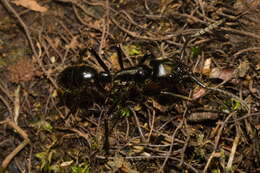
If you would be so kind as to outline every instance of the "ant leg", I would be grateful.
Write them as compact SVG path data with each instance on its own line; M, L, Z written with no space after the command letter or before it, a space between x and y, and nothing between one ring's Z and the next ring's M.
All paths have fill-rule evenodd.
M195 76L191 75L190 74L190 78L200 86L205 89L208 90L217 92L223 94L232 98L240 102L245 109L246 107L247 112L249 109L249 107L247 103L243 100L237 96L229 92L222 90L218 88L215 88L209 87L204 84L198 79Z
M146 60L151 59L149 60L154 59L155 59L155 56L151 53L146 53L141 59L138 64L138 65L142 65Z
M109 69L108 68L101 58L96 51L92 48L89 49L89 50L94 56L103 69L107 72L109 72Z
M110 144L109 139L110 131L108 125L108 118L106 117L104 117L104 130L105 128L104 135L105 138L104 139L103 148L107 156L108 155L109 155Z
M118 55L118 59L119 65L122 71L123 69L124 71L123 57L124 54L122 50L119 46L113 46L112 48L116 50Z

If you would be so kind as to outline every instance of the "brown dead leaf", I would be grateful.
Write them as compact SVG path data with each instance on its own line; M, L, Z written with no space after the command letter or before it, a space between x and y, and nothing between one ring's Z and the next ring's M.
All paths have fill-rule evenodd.
M202 71L202 72L204 75L208 75L209 74L211 70L211 66L212 60L213 59L209 58L205 60L204 65Z
M203 88L202 88L198 87L200 88L195 89L192 96L192 100L195 100L203 96L206 92L207 91Z
M38 1L32 0L15 0L11 2L15 4L18 6L22 6L31 10L39 12L46 12L47 10L47 8L39 5L37 2Z
M227 69L213 68L209 75L209 78L213 78L220 79L224 81L227 81L231 79L234 75L234 69Z
M238 69L238 73L239 77L245 77L245 74L246 76L248 69L249 71L250 66L249 68L249 62L247 61L242 61L239 66Z
M215 120L220 116L216 113L210 112L195 112L191 114L187 117L188 121L193 122L200 122L208 120Z

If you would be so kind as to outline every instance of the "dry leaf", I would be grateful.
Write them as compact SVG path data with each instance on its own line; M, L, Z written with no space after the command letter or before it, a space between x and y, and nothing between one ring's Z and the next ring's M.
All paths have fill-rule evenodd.
M202 88L198 88L196 89L195 89L192 96L192 100L195 100L205 95L206 91L206 89Z
M208 120L215 120L219 118L219 115L217 113L209 112L195 112L191 114L190 114L187 119L189 120L187 121L194 122L200 122Z
M15 4L18 6L22 6L26 8L30 9L34 11L41 12L46 12L47 10L47 8L45 7L40 6L37 2L38 1L32 0L16 0L11 2Z
M249 62L247 61L242 61L239 66L238 69L238 73L239 77L245 77L245 75L246 75L248 70L250 69Z
M212 69L209 75L209 78L215 78L220 79L224 81L227 81L231 79L234 75L234 69L225 69L216 68Z
M205 60L204 65L202 71L202 72L204 75L208 75L210 73L211 69L211 64L212 60L213 59L209 58Z

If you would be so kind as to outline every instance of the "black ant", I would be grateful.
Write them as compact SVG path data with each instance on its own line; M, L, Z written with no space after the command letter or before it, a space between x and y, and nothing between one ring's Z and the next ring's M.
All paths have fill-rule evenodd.
M78 66L70 66L64 69L58 76L58 82L59 86L67 91L75 91L81 88L92 86L96 86L100 87L104 83L110 83L117 80L124 81L128 81L143 82L149 79L153 81L165 81L178 83L184 78L190 77L189 68L181 62L168 59L158 60L154 59L151 54L146 54L142 59L153 58L148 65L142 64L141 63L136 66L124 69L121 70L113 74L111 74L106 66L102 61L98 54L92 49L90 50L101 65L105 71L103 71L98 73L97 70L92 67L86 65ZM201 85L201 82L194 77L192 78L197 84Z
M106 90L104 89L104 85L109 84L113 84L117 81L124 82L128 82L133 81L137 83L143 84L147 81L156 83L160 86L158 87L156 93L162 94L162 90L170 86L179 84L185 79L190 79L196 83L203 88L219 92L229 96L241 102L245 107L245 103L241 99L234 95L225 91L215 88L208 87L199 80L191 73L189 68L179 60L167 59L155 59L152 54L146 54L142 59L139 64L133 67L127 68L123 68L122 57L122 53L120 48L116 47L118 54L121 70L115 73L111 73L108 68L94 49L89 49L91 52L105 71L100 72L96 72L98 71L92 67L86 65L78 66L71 66L64 69L58 76L58 83L61 88L70 93L78 93L72 96L77 98L77 94L80 93L84 95L84 89L88 89L92 90L87 97L94 98L100 96L99 91L107 96L108 96ZM149 65L143 64L147 59L151 59ZM93 87L97 87L97 90L93 90ZM89 98L87 100L91 102Z

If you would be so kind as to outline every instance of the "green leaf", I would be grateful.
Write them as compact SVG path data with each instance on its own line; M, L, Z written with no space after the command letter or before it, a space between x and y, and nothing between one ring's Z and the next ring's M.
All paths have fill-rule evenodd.
M72 173L91 173L89 165L87 162L83 162L85 163L82 163L76 166L72 166L71 169L72 169Z
M120 116L124 117L128 117L132 115L131 110L127 107L122 107L122 109L121 107L119 111L120 115Z
M192 47L191 52L191 56L192 58L196 58L200 53L201 55L201 49L198 47Z

